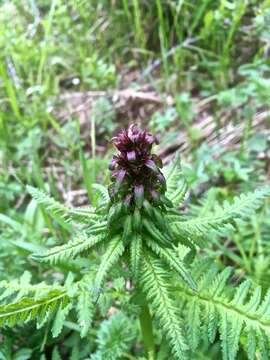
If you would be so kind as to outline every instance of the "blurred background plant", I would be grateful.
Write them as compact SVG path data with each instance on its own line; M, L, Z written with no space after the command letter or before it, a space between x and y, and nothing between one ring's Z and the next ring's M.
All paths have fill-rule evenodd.
M11 280L18 277L26 270L32 274L33 281L64 281L71 272L75 277L84 272L85 267L95 267L96 253L86 263L78 259L71 265L63 264L52 269L28 259L29 254L35 250L67 241L69 237L69 230L60 220L57 224L26 194L25 185L30 184L47 191L68 205L82 206L95 201L96 183L108 184L107 164L112 150L108 141L118 129L135 120L158 134L160 141L158 151L165 163L169 162L177 151L181 152L184 173L191 188L190 196L194 213L210 211L214 200L230 199L241 191L253 190L259 183L269 182L270 172L269 132L270 66L270 0L259 1L235 0L130 1L92 0L7 0L0 3L0 280ZM133 309L129 309L123 282L119 273L119 282L95 315L94 324L86 338L81 339L72 314L61 336L53 338L46 328L35 331L31 323L22 333L19 328L0 330L0 359L128 359L143 358L141 343L133 316ZM209 255L214 254L223 260L217 265L228 264L236 268L236 281L245 275L264 289L270 286L269 275L269 203L253 216L248 225L238 224L238 234L224 234L223 242L209 235ZM220 358L221 348L218 338L212 347L204 344L193 359ZM166 349L158 358L166 359Z

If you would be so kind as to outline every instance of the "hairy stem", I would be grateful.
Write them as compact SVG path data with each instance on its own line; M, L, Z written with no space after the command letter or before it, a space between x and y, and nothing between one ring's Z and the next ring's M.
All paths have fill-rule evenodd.
M152 320L149 309L149 308L146 302L142 307L142 310L140 316L140 323L142 334L144 344L148 355L148 359L150 360L154 360L155 358L155 347L153 333Z

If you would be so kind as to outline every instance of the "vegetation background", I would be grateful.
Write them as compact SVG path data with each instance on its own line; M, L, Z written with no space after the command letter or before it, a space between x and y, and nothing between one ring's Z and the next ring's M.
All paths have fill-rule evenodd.
M96 266L98 255L93 256L88 262L78 259L72 263L49 267L28 258L30 253L69 240L69 229L51 219L26 193L25 186L29 184L51 193L54 197L67 205L80 206L95 202L95 183L108 184L107 166L113 150L109 140L120 129L132 122L140 124L158 135L160 143L156 150L167 164L178 150L181 154L183 171L190 187L191 211L197 213L200 201L209 209L215 200L229 199L243 191L253 190L259 184L269 182L270 172L270 122L269 118L270 92L270 0L150 0L100 0L1 0L0 5L0 280L11 280L24 274L25 282L32 275L32 281L63 282L69 275L78 276L85 267ZM110 284L111 290L95 315L94 322L86 338L80 339L79 326L71 316L64 324L64 330L60 336L53 337L46 327L36 331L32 323L23 328L0 329L0 359L138 359L143 356L137 321L130 312L124 279L120 276ZM218 265L233 265L236 269L236 282L245 275L264 290L270 286L270 208L268 202L246 225L239 223L237 233L219 240L210 238L208 253L222 259ZM222 353L218 337L214 345L198 350L193 359L219 359ZM239 359L246 359L240 350Z

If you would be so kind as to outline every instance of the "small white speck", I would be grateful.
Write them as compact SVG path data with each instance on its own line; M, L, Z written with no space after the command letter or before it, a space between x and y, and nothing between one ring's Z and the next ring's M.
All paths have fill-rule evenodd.
M80 79L78 78L73 78L72 83L74 85L79 85L80 83Z

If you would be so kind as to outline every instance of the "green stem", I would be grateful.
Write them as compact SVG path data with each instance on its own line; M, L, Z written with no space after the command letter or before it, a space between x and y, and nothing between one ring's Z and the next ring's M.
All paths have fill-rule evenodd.
M155 348L154 341L152 324L152 320L149 309L149 308L146 302L142 307L142 310L140 316L140 323L142 334L144 344L148 355L148 359L150 360L154 360L155 358Z

